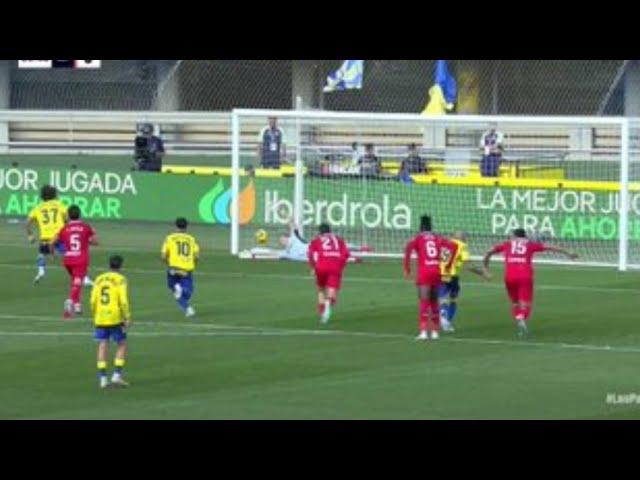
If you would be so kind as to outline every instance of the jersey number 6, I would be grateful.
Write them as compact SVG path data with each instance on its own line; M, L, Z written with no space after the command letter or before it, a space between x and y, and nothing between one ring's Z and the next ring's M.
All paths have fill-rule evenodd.
M429 241L425 242L425 251L426 249L427 258L433 259L438 257L438 253L435 242L433 241Z

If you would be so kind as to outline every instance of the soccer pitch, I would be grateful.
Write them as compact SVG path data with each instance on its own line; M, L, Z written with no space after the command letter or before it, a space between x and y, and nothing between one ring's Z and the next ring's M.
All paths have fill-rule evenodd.
M305 264L240 261L227 254L227 228L198 226L192 229L203 247L203 258L196 276L195 319L184 319L167 288L158 248L171 225L94 223L103 245L93 250L91 276L103 270L110 253L122 253L125 258L124 274L128 276L134 323L129 338L130 351L125 374L132 385L129 389L100 391L97 386L94 345L85 289L83 316L66 323L61 319L62 303L67 293L68 277L59 266L50 267L43 283L34 287L35 246L26 244L22 226L2 220L0 232L2 246L0 304L0 379L0 419L603 419L640 418L640 404L607 403L607 395L640 394L640 330L637 323L640 306L638 273L622 274L611 269L538 266L531 339L516 340L498 265L494 263L494 280L488 283L470 275L464 277L456 333L443 336L437 343L418 343L413 340L417 330L415 288L401 277L401 261L373 261L347 267L343 288L331 325L321 326L317 321L314 283Z

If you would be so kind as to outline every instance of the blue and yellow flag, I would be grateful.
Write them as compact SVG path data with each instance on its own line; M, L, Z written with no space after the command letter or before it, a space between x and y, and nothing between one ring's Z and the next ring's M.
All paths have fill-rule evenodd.
M327 84L324 88L323 92L341 91L349 89L361 89L363 81L364 60L345 60L341 67L327 77Z
M450 74L446 60L437 60L436 65L434 84L429 90L429 101L422 113L424 115L444 115L453 108L457 98L457 84L455 78Z

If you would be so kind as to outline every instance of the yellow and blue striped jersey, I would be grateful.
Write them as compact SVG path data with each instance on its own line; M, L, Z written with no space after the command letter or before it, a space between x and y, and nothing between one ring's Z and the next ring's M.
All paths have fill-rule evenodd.
M442 249L442 256L440 268L443 280L448 281L453 276L459 275L465 262L470 259L470 254L466 243L457 239L452 239L452 241L458 245L458 250L451 266L450 272L446 270L446 265L450 258L451 252L446 249Z
M163 257L166 258L169 268L176 270L179 272L189 273L195 270L200 251L200 247L194 237L186 233L179 232L170 234L166 237L161 250Z
M94 281L90 301L94 319L95 326L100 327L107 327L119 325L131 318L127 282L126 278L121 274L117 272L110 271L99 275Z
M32 209L28 216L29 220L34 220L37 224L39 229L40 241L45 242L51 241L59 232L65 224L67 213L67 209L61 201L57 199L53 199L41 203Z

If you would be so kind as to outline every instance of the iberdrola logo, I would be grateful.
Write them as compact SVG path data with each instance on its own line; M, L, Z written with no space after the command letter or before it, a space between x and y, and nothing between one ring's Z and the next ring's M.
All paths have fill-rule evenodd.
M225 190L225 186L223 180L219 179L215 186L207 193L202 197L199 203L199 213L202 220L208 223L231 224L231 188ZM242 225L249 223L252 219L255 213L255 187L252 179L248 184L239 194L239 223Z

